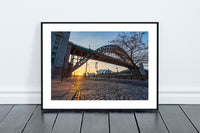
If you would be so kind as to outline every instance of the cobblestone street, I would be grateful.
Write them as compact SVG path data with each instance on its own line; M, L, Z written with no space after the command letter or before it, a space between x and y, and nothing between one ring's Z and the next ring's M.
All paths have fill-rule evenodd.
M84 77L74 77L63 80L63 82L56 80L52 80L52 100L147 100L148 98L148 89L147 85L134 84L134 82L130 80L129 80L125 82L122 80L100 79L102 80L86 79L82 78ZM138 82L145 82L143 81L135 81Z

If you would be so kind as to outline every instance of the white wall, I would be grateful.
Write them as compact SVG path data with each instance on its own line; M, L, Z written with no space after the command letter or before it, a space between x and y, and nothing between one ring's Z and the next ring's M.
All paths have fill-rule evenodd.
M200 1L198 0L167 0L163 1L159 0L125 0L121 1L113 0L67 0L34 0L30 1L24 0L6 0L0 2L0 45L1 49L0 54L0 103L40 103L40 79L41 81L40 72L41 74L40 65L41 60L40 57L40 21L61 21L65 22L72 21L126 21L136 22L139 21L159 21L160 23L160 74L160 103L200 103L200 43L200 7L199 9Z

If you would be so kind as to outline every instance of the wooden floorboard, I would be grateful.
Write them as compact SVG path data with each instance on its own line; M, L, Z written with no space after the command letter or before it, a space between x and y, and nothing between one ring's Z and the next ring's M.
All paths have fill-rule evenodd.
M110 123L110 133L137 133L139 132L137 126L135 119L134 114L133 112L111 112L109 113Z
M179 106L180 105L161 105L159 106L159 110L160 112L162 117L166 124L168 129L169 129L170 133L197 133L196 129L193 126L189 120Z
M41 106L38 106L34 112L31 118L27 124L23 132L24 133L50 133L52 129L53 125L57 115L57 113L46 113L48 112L43 113L41 110Z
M0 133L51 133L49 132L58 133L169 133L196 133L200 131L200 105L159 105L159 111L156 112L154 111L136 112L134 113L130 111L90 111L82 112L78 111L56 112L52 113L42 112L40 105L0 105Z
M14 105L0 105L0 123L2 121L11 109Z
M82 120L82 114L84 113L80 112L60 112L58 115L57 120L56 118L55 124L53 129L53 133L80 133L80 131Z
M152 111L150 112L137 112L135 113L137 122L138 122L139 129L141 133L168 133L168 130L165 125L158 111Z
M36 107L36 105L15 105L12 109L0 124L0 133L18 133L22 132L26 124L30 118L33 112Z
M200 105L180 105L183 110L189 118L197 130L200 132Z
M83 121L81 133L109 133L109 129L108 114L107 112L84 112Z

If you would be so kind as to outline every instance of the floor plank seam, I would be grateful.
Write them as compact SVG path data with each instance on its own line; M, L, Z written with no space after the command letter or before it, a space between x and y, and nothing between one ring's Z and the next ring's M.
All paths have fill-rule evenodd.
M187 120L188 125L190 125L189 127L194 131L200 133L200 131L198 128L198 126L192 118L190 113L188 112L187 108L184 108L185 106L179 104L175 104L178 106L176 106L180 113L183 118L184 116L184 120ZM29 108L29 112L27 116L26 114L26 118L23 123L19 129L20 132L22 133L26 132L26 128L28 127L32 120L35 115L36 111L37 110L38 110L39 105L37 105L31 107L31 111ZM165 116L164 110L159 111L158 109L158 117L159 115L161 119L158 121L163 124L162 127L167 129L168 133L172 132L174 130L170 127L168 127L172 124L166 122L168 122L168 117ZM10 114L13 114L13 110L15 111L16 104L12 105L9 105L4 112L1 118L0 124L1 126ZM137 113L133 111L131 111L132 115L131 116L136 119L134 124L136 128L137 131L138 129L138 133L140 133L143 131L143 127L140 120L139 114L135 114ZM79 124L77 127L77 132L82 133L84 132L85 123L82 122L86 122L84 118L86 118L87 117L84 111L82 111L82 115L80 114L79 120ZM54 119L53 117L50 129L51 132L55 132L55 128L58 124L59 119L61 116L61 112L56 112L58 113L54 114ZM105 116L104 118L109 121L105 125L107 129L107 125L108 126L108 130L105 131L109 133L115 131L111 129L112 127L112 113L111 111L107 111L107 117Z
M59 112L57 112L56 117L54 121L52 126L51 131L52 132L56 122L59 114Z
M6 114L2 119L0 122L0 125L1 123L6 117L14 107L16 105L12 105L12 106Z
M39 105L36 105L36 106L30 116L23 128L21 132L22 133L23 133L28 123L32 117L34 113Z
M82 116L80 128L80 133L82 132L82 128L84 115L84 112L82 112Z
M192 125L198 133L200 132L198 130L189 117L182 107L179 105L178 105L185 115Z
M108 110L108 123L109 133L111 133L110 122L110 112Z
M141 133L139 126L139 124L136 117L136 113L135 115L136 112L133 112L133 113L135 120L137 128L139 133Z
M169 133L170 133L170 131L165 121L164 120L164 119L159 110L158 111L158 112L166 128Z

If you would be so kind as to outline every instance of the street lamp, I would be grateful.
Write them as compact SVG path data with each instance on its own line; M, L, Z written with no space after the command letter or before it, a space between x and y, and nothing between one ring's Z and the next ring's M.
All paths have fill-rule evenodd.
M116 70L118 74L118 67L116 67Z
M118 72L118 67L116 67L117 75L117 79L119 77Z
M97 73L98 70L98 62L95 62L95 67Z
M85 77L86 79L87 69L88 64L89 65L87 61L86 63L86 67L85 72Z

